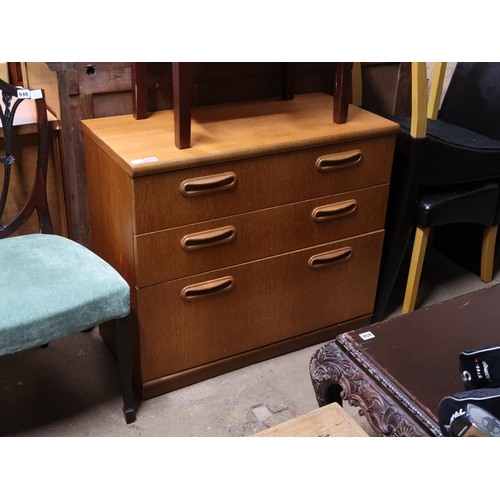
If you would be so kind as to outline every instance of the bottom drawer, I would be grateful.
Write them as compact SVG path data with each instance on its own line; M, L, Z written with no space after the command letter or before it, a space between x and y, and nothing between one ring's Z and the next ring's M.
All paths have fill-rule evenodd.
M147 287L137 290L137 302L141 349L141 377L143 382L165 376L325 327L356 317L369 314L373 311L384 232L378 231L369 234L309 248L182 279Z

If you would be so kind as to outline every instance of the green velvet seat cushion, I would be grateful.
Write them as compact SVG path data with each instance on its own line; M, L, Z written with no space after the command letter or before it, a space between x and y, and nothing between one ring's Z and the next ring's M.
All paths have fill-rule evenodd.
M63 336L89 328L109 320L127 316L130 309L130 289L127 283L115 270L99 257L81 245L69 239L54 235L34 234L0 239L0 356L44 344Z

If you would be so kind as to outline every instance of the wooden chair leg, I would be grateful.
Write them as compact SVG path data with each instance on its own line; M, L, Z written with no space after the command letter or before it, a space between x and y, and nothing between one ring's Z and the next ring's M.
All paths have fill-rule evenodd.
M495 247L498 229L498 224L497 226L487 227L484 229L482 246L481 262L480 277L483 282L488 283L492 281L493 275L493 268L495 252Z
M123 401L123 411L127 425L133 423L136 419L135 410L133 406L133 395L131 375L131 350L130 327L130 321L128 315L127 317L114 320L116 335L116 349L119 366Z
M191 148L191 88L192 82L191 63L186 63L172 62L173 94L174 118L174 133L175 144L178 149Z
M147 62L132 62L131 67L132 95L133 101L133 117L138 120L147 118L147 103L148 99L147 78Z
M333 119L334 122L340 124L346 123L348 116L348 109L351 98L352 84L352 74L353 62L343 62L341 63L336 63L336 69L334 83L334 96Z
M415 237L407 283L405 295L402 309L402 313L405 314L414 310L423 266L430 228L424 228L417 227Z
M354 62L352 72L352 92L351 103L356 106L361 107L362 105L362 70L360 62Z

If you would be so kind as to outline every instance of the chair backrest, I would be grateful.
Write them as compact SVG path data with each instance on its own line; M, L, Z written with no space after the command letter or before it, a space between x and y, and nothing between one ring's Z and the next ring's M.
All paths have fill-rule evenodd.
M438 118L494 139L500 140L500 62L464 62L457 63L439 112Z
M0 79L1 102L0 107L0 117L2 125L4 144L4 151L0 151L0 170L3 166L3 183L0 195L0 239L12 235L27 221L36 209L39 225L39 231L45 233L54 233L50 217L46 192L46 183L50 143L44 90L40 89L32 90L13 86ZM28 199L21 211L8 221L2 221L11 185L11 170L16 166L13 154L13 142L16 137L14 122L18 108L27 100L35 100L38 136L37 161L33 187Z

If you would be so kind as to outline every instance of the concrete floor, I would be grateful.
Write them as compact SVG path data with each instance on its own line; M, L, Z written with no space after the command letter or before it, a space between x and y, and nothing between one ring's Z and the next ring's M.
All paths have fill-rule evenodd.
M121 410L121 399L115 361L95 330L91 333L79 333L54 342L46 349L35 349L17 354L0 357L0 435L18 437L139 436L160 437L250 436L264 429L306 413L318 407L310 379L308 367L312 355L321 344L246 367L143 402L139 406L136 423L125 425ZM486 285L476 276L464 270L435 251L430 250L426 259L419 294L419 308L500 282L500 271L496 268L493 281ZM404 285L402 278L398 283L387 312L387 317L400 314ZM345 404L344 408L355 417L369 434L374 435L363 417L359 417L356 409Z

